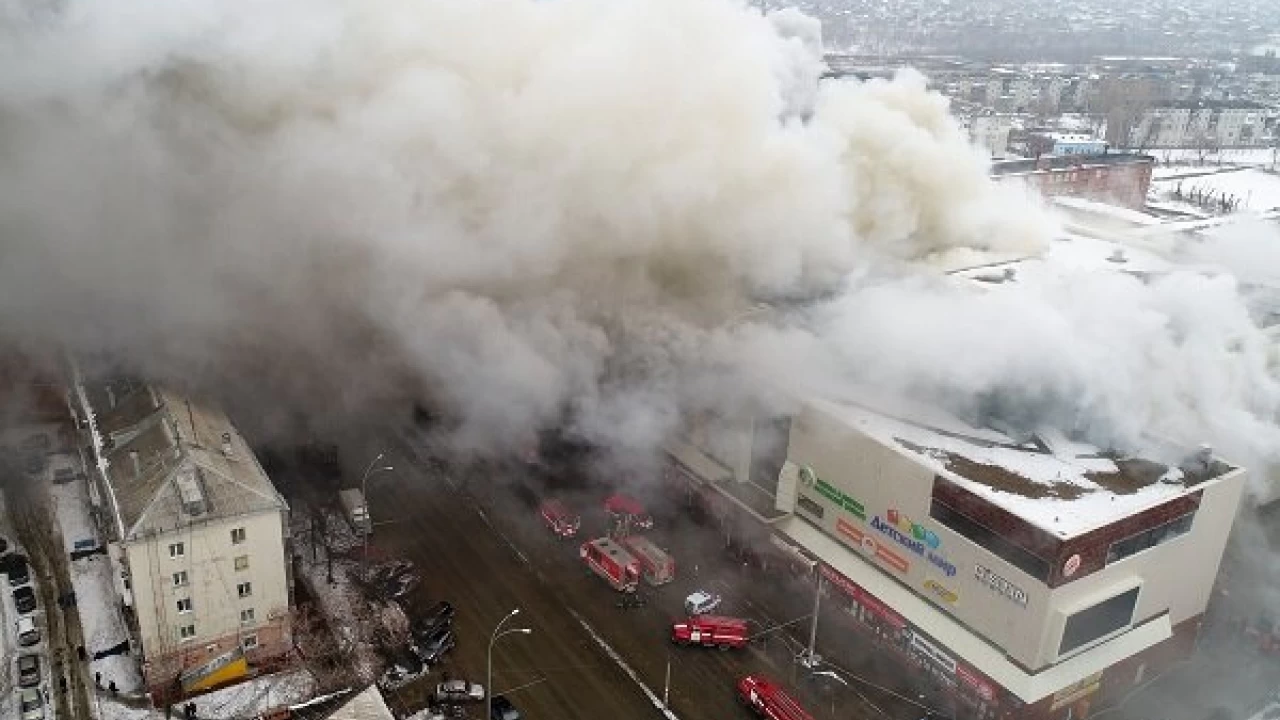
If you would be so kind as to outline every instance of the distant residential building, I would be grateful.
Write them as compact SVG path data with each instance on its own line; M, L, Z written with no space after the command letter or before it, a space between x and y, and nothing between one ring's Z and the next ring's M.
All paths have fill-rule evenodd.
M1219 101L1198 100L1169 103L1145 109L1130 126L1108 126L1108 138L1115 138L1124 146L1143 149L1156 148L1250 147L1266 145L1266 124L1269 113L1265 106L1249 101Z
M1028 183L1046 196L1071 196L1111 203L1134 209L1144 207L1155 159L1148 155L1125 153L1107 153L1098 155L1047 155L1037 158L997 162L992 165L992 177L998 181L1020 180Z
M81 426L89 432L110 527L110 555L120 574L120 590L141 649L145 684L158 706L186 693L233 682L252 671L277 665L291 652L291 571L286 501L275 489L245 441L224 413L203 403L138 381L114 379L76 383L74 405Z
M962 129L966 132L973 143L985 149L993 157L1003 157L1008 150L1009 138L1014 119L1009 115L995 112L986 108L960 110L957 119Z

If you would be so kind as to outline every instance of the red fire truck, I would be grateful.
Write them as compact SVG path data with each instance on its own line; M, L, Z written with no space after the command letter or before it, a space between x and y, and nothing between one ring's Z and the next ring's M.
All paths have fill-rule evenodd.
M639 530L648 530L653 528L653 520L641 502L632 496L620 493L609 496L604 502L604 510L611 515L628 517L632 528Z
M636 591L640 574L640 563L616 541L606 537L585 542L580 549L580 556L590 569L605 580L616 590L627 592Z
M581 522L580 516L570 510L562 501L553 499L543 502L540 507L541 517L549 529L556 535L562 538L572 538L576 536L580 528Z
M718 647L722 649L741 648L747 644L748 638L747 634L748 628L747 623L744 619L722 616L704 616L693 616L672 625L672 641L681 645L696 645L708 647Z
M796 700L789 695L777 684L759 675L748 675L739 680L737 687L740 700L754 710L759 715L770 720L813 720L812 716L803 709Z
M646 537L636 535L632 535L620 539L621 544L639 561L641 569L641 575L648 584L658 586L668 583L675 578L675 561L671 556Z

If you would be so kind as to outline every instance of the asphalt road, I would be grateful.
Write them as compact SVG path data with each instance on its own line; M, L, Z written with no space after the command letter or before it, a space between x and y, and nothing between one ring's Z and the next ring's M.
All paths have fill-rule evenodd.
M738 586L737 569L710 548L694 562L686 554L675 582L660 588L644 588L648 606L636 610L617 607L618 594L589 572L576 555L581 540L603 534L604 514L584 513L582 534L575 540L556 539L538 520L534 498L511 490L512 477L500 477L500 471L475 471L466 477L431 467L407 444L387 457L398 470L370 482L369 500L376 527L372 543L381 554L413 560L424 578L411 600L421 612L443 598L457 606L458 647L443 668L455 676L484 683L486 644L495 623L514 607L522 611L509 625L533 628L533 636L507 635L496 645L493 656L495 690L506 693L531 718L617 720L658 718L665 687L671 712L682 720L745 720L754 716L735 699L734 683L742 674L762 672L786 683L794 682L796 640L779 631L741 651L676 647L669 642L670 622L682 616L682 599L696 587L709 587L726 595L724 612L752 619L756 631L801 618L812 604L812 594L798 594L793 605L803 610L767 608L752 604ZM892 700L835 687L797 689L816 719L920 717L915 708L888 707ZM428 687L439 681L439 671L392 694L390 701L401 709L414 709L424 704ZM665 538L662 525L649 534L661 544L689 548L692 541L717 543L714 530ZM790 628L797 637L808 633L803 619Z

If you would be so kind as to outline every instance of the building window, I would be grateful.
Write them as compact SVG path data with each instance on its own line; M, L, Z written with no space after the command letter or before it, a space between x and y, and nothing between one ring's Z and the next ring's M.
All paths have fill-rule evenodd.
M250 597L252 594L252 587L250 582L237 584L238 597L243 598Z
M256 634L245 635L242 641L242 647L247 650L253 649L258 647L258 639Z
M254 622L255 618L255 612L254 608L246 608L241 610L240 615L240 620L242 624L250 624Z
M999 533L966 516L935 498L931 503L930 516L944 526L954 531L1037 579L1047 583L1050 573L1050 563L1008 540Z
M185 544L181 542L168 545L169 555L172 558L179 558L185 556Z
M172 576L173 586L176 587L184 587L189 584L189 580L187 571L174 572Z
M181 598L176 601L177 613L184 614L192 612L192 600L189 598Z
M1181 536L1190 531L1195 515L1194 511L1158 526L1135 534L1112 543L1108 550L1106 562L1108 565Z
M824 508L812 499L803 495L797 495L797 505L799 508L817 519L822 519L824 514Z
M1067 618L1060 645L1059 656L1092 643L1116 631L1127 627L1131 624L1140 588L1134 588L1125 592L1098 603Z
M247 555L239 556L234 559L234 569L237 571L243 571L249 569L249 559Z
M246 532L244 528L236 528L231 530L231 542L234 544L239 544L244 542L246 538Z
M178 633L181 640L189 640L195 637L196 632L194 623L189 625L179 626Z

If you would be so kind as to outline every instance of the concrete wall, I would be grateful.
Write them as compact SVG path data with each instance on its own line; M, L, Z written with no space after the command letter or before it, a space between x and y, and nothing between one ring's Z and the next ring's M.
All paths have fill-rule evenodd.
M187 657L193 648L201 649L229 638L258 633L259 654L285 653L291 641L288 630L289 592L281 513L269 512L193 525L181 531L159 535L130 543L126 550L143 652L148 660L163 665L167 656ZM195 624L197 636L184 640L178 636L180 626ZM173 573L186 570L189 584L180 588L173 585ZM170 558L169 545L182 541L186 553L180 558ZM192 599L192 612L179 613L177 603L180 598ZM243 527L246 539L237 545L232 542L231 530ZM238 597L238 584L250 582L253 594L245 598ZM241 610L253 608L254 620L241 624ZM239 571L234 566L238 557L248 557L248 568ZM203 651L187 664L197 664L207 658ZM148 682L152 684L154 672L148 673Z
M1230 480L1206 489L1192 528L1186 535L1144 551L1055 589L929 518L934 473L902 453L886 447L834 419L809 409L794 422L788 460L805 469L797 486L796 511L947 614L951 614L1031 671L1055 662L1067 616L1134 584L1142 586L1134 616L1136 623L1167 611L1174 625L1204 612L1240 496L1244 475L1238 471ZM1002 593L978 578L978 565L1007 582ZM933 543L910 542L912 535L930 537Z

